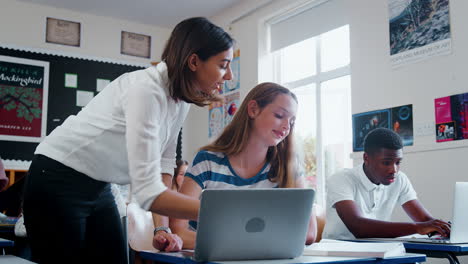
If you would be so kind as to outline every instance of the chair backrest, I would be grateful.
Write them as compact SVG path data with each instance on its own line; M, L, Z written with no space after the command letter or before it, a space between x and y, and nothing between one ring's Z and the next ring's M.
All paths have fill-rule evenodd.
M317 225L317 232L316 241L314 242L318 242L322 239L322 235L324 228L326 220L326 216L325 211L323 207L317 204L313 205L315 206L314 211L316 215Z
M8 185L9 181L9 180L6 175L4 166L1 157L0 160L0 191L1 191Z
M159 252L153 246L153 236L154 224L151 212L141 209L138 204L134 203L127 204L127 237L129 245L133 250L138 251L146 251Z

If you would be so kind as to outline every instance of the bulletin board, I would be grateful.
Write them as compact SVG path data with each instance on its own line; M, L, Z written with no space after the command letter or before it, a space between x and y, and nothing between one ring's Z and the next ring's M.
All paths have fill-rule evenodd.
M45 126L46 136L58 126L70 115L75 115L83 108L77 104L77 92L78 90L83 94L94 96L99 92L97 88L98 84L106 83L115 79L124 73L133 71L143 69L143 65L133 65L92 58L83 58L81 57L46 53L0 46L0 55L22 59L48 62L48 85L47 110ZM32 160L34 151L38 144L37 142L26 142L18 141L0 140L0 156L2 159L27 160Z

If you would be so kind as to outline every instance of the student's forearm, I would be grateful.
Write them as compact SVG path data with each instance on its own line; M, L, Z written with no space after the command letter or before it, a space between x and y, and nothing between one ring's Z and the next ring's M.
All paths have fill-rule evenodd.
M403 222L390 222L371 219L365 218L356 218L347 224L347 227L356 238L365 238L376 237L389 238L403 236L413 234L418 232L417 223Z
M189 224L187 220L186 220L171 218L170 221L170 227L173 232L174 233L178 235L183 241L183 248L186 249L194 249L195 245L196 237L196 232L193 231L189 229Z
M197 220L198 216L198 212L200 204L199 200L181 194L171 190L166 190L157 197L153 202L150 208L150 211L159 214L171 217L179 218L184 219Z
M190 230L185 228L186 229L178 229L176 228L174 232L176 234L183 240L183 249L194 249L195 247L196 236L196 232Z
M430 213L425 208L417 199L415 199L409 201L402 205L403 209L414 222L424 222L429 221L434 219Z

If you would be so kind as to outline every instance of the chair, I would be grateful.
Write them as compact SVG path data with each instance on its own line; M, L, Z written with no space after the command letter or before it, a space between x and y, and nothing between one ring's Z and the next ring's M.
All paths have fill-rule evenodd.
M127 205L127 219L128 223L127 228L127 236L129 245L133 250L138 251L146 251L159 252L152 246L153 239L153 235L154 225L152 216L151 212L142 209L135 203L131 203Z
M0 157L0 191L1 191L6 187L8 186L9 180L6 175L4 166L2 161Z

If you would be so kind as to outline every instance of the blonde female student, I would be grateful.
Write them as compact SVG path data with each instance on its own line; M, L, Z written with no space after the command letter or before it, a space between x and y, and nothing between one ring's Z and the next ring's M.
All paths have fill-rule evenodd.
M199 201L168 189L161 179L173 174L177 136L192 103L201 107L219 99L214 91L232 78L230 65L233 55L233 39L222 29L204 18L198 17L184 20L174 28L162 54L162 62L156 66L122 75L112 82L75 116L70 116L37 147L25 184L24 205L25 224L30 242L34 262L45 263L126 263L126 243L118 213L110 187L110 183L131 184L133 194L142 208L163 215L188 219L198 219Z
M286 188L303 187L303 178L298 176L297 162L293 150L293 140L292 135L297 108L297 97L287 89L275 83L263 83L258 85L249 92L232 121L224 130L222 134L211 144L202 148L197 154L192 165L188 170L180 192L191 197L198 198L203 189L234 188ZM170 218L170 228L183 239L183 248L193 249L195 242L195 232L190 229L188 221L179 219ZM316 218L312 215L307 234L306 245L314 242L316 234Z

